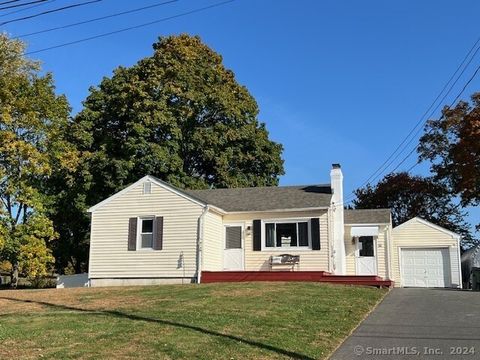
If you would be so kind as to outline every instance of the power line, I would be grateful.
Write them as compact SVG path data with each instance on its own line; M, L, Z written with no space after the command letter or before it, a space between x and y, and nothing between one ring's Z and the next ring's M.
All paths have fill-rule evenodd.
M45 5L45 4L53 2L57 0L47 0L49 1L35 5L30 6L25 8L23 8L9 12L4 14L0 14L0 18L11 15L17 13L26 11L30 9Z
M230 3L234 2L236 0L229 0L225 1L211 5L199 8L171 16L162 18L157 20L117 30L93 36L49 47L29 52L24 55L29 55L47 51L68 46L100 38L105 37L124 32L148 26L162 22L192 14L196 13L201 12Z
M478 66L475 71L469 79L465 84L462 89L456 97L448 107L449 108L451 108L457 101L463 93L479 72L480 70L480 66ZM391 172L393 172L399 168L413 153L417 148L417 146L410 151L407 155ZM413 165L410 169L410 170L417 166L419 163L418 161L417 163ZM444 116L443 113L439 120L443 119ZM431 129L428 133L428 134L432 132L432 130Z
M476 47L480 43L480 39L479 37L470 49L460 64L427 110L404 139L396 148L394 151L370 177L358 187L362 187L370 183L378 178L406 149L416 138L416 137L423 127L418 128L418 125L425 124L428 119L434 115L438 108L445 100L473 60L479 51L480 47ZM428 112L433 106L460 70L461 68L462 70L455 80L451 85L440 101L430 114L428 118L425 120L424 119ZM479 67L471 78L467 82L460 93L458 94L453 103L455 103L476 75L480 69ZM415 146L407 155L390 173L394 172L400 166L413 154L417 147ZM347 199L353 199L355 196L354 190ZM413 137L407 142L408 138L414 133ZM401 149L401 150L394 158L393 156ZM410 168L413 169L419 162ZM470 59L466 64L466 62L469 57Z
M19 0L8 0L10 1L1 2L0 5L3 5L11 3L21 1Z
M0 26L15 22L21 21L41 16L47 14L60 11L66 10L68 9L86 5L103 1L104 0L92 0L86 2L74 4L54 9L35 14L27 16L20 18L10 20L0 23ZM45 1L47 0L43 0L41 1Z
M49 32L57 30L64 29L81 25L119 16L133 13L165 5L180 1L178 0L169 0L171 1L166 1L138 8L132 9L125 11L112 14L83 21L46 29L24 34L17 36L17 38L23 38L31 36Z
M446 92L437 106L430 114L429 117L431 117L446 98L468 67L480 49L480 47L478 47L466 65L464 65L467 60L480 42L480 38L478 38L449 79L431 104L421 117L420 119L396 148L392 153L366 181L359 186L361 187L370 182L378 172L382 173L386 169L397 159L399 155L393 158L396 154L408 140L418 127L426 122L425 117L435 104L462 67L463 69L456 79L451 85L447 92ZM418 133L418 129L413 138L403 147L407 147L416 136Z
M464 85L461 90L450 104L448 108L452 107L462 95L466 89L478 74L480 71L480 64ZM394 169L389 172L390 174L395 172L417 149L417 145L413 148L409 152L400 162ZM355 196L354 190L352 191L353 197L350 197L344 200L343 206L347 204L352 203ZM410 167L406 172L410 172L414 168L420 164L418 161ZM444 117L443 113L439 120L440 120ZM427 133L428 134L432 132L430 129Z
M48 0L35 0L30 2L18 4L6 6L4 7L0 7L0 10L10 9L11 8L22 7L27 5L39 3L47 1Z

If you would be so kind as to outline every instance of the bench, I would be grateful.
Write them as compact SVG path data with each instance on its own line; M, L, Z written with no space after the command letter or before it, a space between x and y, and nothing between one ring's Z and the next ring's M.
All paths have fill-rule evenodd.
M283 266L289 266L292 271L295 270L295 265L297 266L297 270L298 270L300 261L300 255L282 254L277 256L271 255L269 261L271 270L272 270L276 267Z

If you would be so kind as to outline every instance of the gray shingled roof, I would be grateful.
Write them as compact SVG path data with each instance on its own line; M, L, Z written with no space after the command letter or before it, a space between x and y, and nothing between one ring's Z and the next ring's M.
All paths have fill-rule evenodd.
M329 207L331 199L331 188L328 183L323 185L288 186L270 187L263 187L220 189L198 190L184 190L182 191L204 202L218 207L226 211L232 212L241 211L264 211L282 209L292 209L322 207Z
M390 216L391 212L390 209L356 209L352 210L344 210L344 224L371 224L390 223Z

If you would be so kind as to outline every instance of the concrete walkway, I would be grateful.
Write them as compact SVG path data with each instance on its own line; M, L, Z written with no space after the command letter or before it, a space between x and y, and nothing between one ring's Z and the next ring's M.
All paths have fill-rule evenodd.
M387 359L427 359L431 360L462 359L480 360L480 292L440 289L411 289L395 289L390 292L383 301L339 348L329 359L333 360L372 359L378 360Z

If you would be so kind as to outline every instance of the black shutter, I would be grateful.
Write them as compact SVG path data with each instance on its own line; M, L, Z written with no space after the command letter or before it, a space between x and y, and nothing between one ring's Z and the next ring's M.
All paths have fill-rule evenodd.
M134 251L136 250L137 232L137 218L135 217L133 218L129 218L128 235L128 251Z
M156 217L155 220L155 235L153 248L156 250L162 250L163 246L163 217Z
M320 239L320 235L319 218L311 218L311 232L312 246L312 250L320 250L321 248Z
M253 251L261 251L261 220L253 220Z

